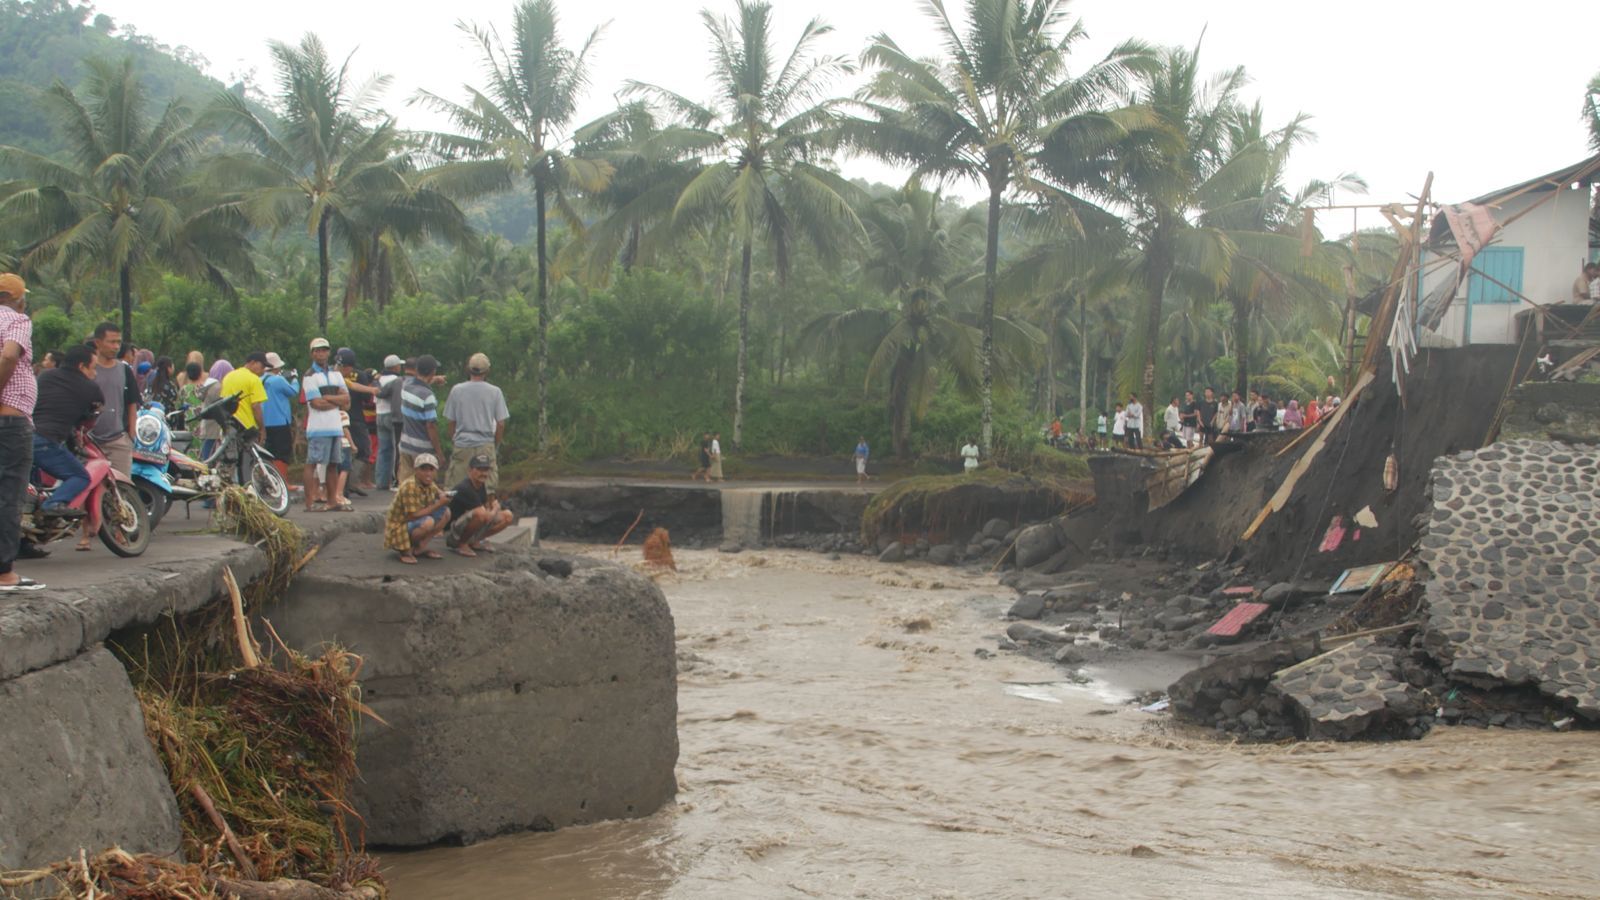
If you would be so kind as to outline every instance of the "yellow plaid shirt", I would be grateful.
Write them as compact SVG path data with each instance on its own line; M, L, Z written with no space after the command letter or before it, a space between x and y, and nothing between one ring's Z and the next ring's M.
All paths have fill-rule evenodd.
M408 522L418 517L420 511L437 502L442 495L441 489L435 484L424 485L411 476L399 486L387 514L384 547L404 553L412 550Z

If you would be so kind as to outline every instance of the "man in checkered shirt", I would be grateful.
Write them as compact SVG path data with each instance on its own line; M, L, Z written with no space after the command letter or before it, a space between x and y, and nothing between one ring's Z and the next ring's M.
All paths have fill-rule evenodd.
M26 286L24 280L12 273L0 273L0 593L35 590L44 586L12 571L20 543L20 508L27 489L32 462L32 418L37 392L32 366L31 321L26 314Z

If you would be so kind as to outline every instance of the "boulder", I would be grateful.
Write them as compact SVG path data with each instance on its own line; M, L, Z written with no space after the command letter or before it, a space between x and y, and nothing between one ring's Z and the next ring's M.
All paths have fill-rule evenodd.
M1019 568L1029 568L1048 559L1060 549L1057 532L1050 524L1039 524L1023 529L1016 538L1015 550L1016 564Z
M927 556L928 562L938 565L952 565L956 560L957 548L949 544L940 544L929 548Z
M124 667L104 647L96 647L73 659L0 683L0 758L6 761L0 768L0 870L39 866L77 855L81 846L92 854L111 846L163 855L177 853L180 841L178 810L162 764L146 736L144 718Z
M1007 615L1013 618L1035 620L1040 618L1045 608L1045 600L1042 595L1034 594L1028 594L1017 599L1008 610Z
M905 561L907 556L905 547L899 542L892 542L879 554L878 561L886 563L900 563Z
M718 552L726 554L736 554L742 552L744 548L739 542L728 542L721 544L718 548Z
M992 539L998 541L1005 536L1011 527L1010 523L1003 519L996 518L988 521L983 527L981 531L982 537Z
M341 538L325 548L266 615L288 646L307 651L336 640L363 657L362 698L387 724L362 720L355 802L371 845L406 846L473 841L521 829L541 830L651 814L675 796L678 748L674 624L664 597L651 581L621 566L531 548L468 561L454 556L421 566L400 566L368 539Z
M1048 643L1066 643L1072 640L1071 636L1024 622L1015 622L1008 626L1006 634L1009 639L1019 642Z

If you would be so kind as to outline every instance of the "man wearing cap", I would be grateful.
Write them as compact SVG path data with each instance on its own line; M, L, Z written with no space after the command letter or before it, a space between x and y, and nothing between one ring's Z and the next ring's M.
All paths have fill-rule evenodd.
M248 355L244 364L226 375L222 381L220 396L224 397L237 396L241 398L233 416L244 429L248 437L259 440L261 435L260 426L264 418L263 409L267 396L261 377L268 365L268 358L265 352L255 351Z
M451 524L446 542L458 554L465 557L475 557L480 552L494 552L487 543L488 538L510 526L516 520L513 513L500 507L498 500L493 497L487 481L493 466L493 459L483 453L468 460L467 477L460 481L451 493L449 505Z
M454 386L448 395L443 416L449 420L453 447L449 474L452 480L466 476L472 459L484 456L490 462L487 483L490 493L497 491L497 450L509 414L503 391L486 380L490 367L489 359L484 353L474 353L468 362L469 381Z
M387 514L384 538L384 548L396 551L402 563L415 564L418 558L438 559L442 556L436 551L427 549L427 544L448 527L451 517L449 508L450 496L441 491L435 482L439 460L432 453L418 453L413 460L413 473L399 485Z
M420 454L430 453L437 459L442 457L437 422L437 401L431 383L437 373L438 363L432 355L423 355L416 360L415 375L407 378L402 386L400 403L403 422L399 448L400 452L398 478L402 481L409 477L415 466L415 458Z
M329 367L330 345L326 338L318 337L310 343L312 366L302 380L308 411L306 420L307 456L304 477L306 510L313 511L326 508L331 499L337 497L336 486L343 434L340 412L349 410L350 398L344 379L338 371Z
M277 352L267 352L267 372L262 379L266 399L262 411L266 450L273 456L273 465L289 483L288 464L293 454L294 437L293 433L294 419L293 404L300 392L298 373L293 371L284 374L285 363Z
M13 571L21 540L20 511L33 461L33 433L32 420L38 387L33 376L32 323L26 312L26 284L20 276L4 272L0 277L0 592L33 591L45 586Z
M395 470L397 446L399 438L400 420L395 414L395 405L399 397L399 390L404 381L401 371L404 365L404 359L391 353L384 359L383 370L377 381L378 391L374 396L376 415L378 442L375 482L379 490L389 491L395 484Z

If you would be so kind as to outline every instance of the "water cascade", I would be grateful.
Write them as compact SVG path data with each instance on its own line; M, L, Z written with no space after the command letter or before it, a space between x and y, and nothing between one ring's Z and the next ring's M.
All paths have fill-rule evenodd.
M735 542L748 547L759 545L763 538L763 509L768 492L764 490L744 490L723 488L720 492L722 519L722 538L724 542Z

